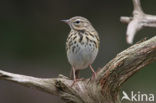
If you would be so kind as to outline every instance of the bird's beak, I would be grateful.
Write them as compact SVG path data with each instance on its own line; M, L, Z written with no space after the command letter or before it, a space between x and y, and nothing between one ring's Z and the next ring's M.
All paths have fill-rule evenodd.
M66 20L60 20L63 22L67 24L69 24L69 20L68 19Z

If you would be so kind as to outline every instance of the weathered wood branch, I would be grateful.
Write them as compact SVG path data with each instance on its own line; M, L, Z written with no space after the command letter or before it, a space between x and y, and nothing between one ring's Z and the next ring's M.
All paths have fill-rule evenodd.
M100 70L98 71L97 76L94 81L89 78L84 80L78 81L72 88L71 85L74 82L70 78L60 75L56 78L40 78L29 76L11 73L4 71L0 70L0 79L11 81L20 84L24 86L36 88L38 90L55 95L59 96L67 103L120 103L119 93L120 89L120 88L125 81L145 66L155 61L156 61L156 36L148 40L134 45L118 54L117 56L108 63ZM144 27L156 27L156 16L152 15L145 14L142 9L140 4L140 0L133 0L133 4L134 8L133 13L133 17L121 17L121 22L128 23L129 23L127 29L127 42L132 44L134 36L138 30L142 29Z
M119 91L122 84L129 78L139 70L141 69L148 64L153 63L151 62L156 61L156 36L154 37L141 43L136 44L127 49L120 53L113 59L102 68L97 74L97 76L95 80L86 79L81 81L78 81L72 88L71 85L73 81L67 77L61 75L57 78L39 78L28 76L11 73L0 70L0 79L2 79L18 83L19 84L30 87L33 87L37 89L51 94L54 95L60 96L66 103L120 103L119 95Z
M133 4L134 8L133 13L133 17L128 17L122 16L120 19L120 21L124 23L128 23L126 35L127 35L127 43L132 44L133 42L134 37L136 33L144 27L156 27L156 16L154 15L145 14L142 9L140 2L140 0L133 0Z

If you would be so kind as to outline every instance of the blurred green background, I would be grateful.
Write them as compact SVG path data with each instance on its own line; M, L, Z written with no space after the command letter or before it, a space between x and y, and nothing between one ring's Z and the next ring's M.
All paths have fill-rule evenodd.
M116 56L116 54L129 47L125 40L126 24L122 24L119 20L120 16L130 16L132 12L133 8L131 0L103 0L99 1L91 0L1 0L0 3L0 65L0 69L11 72L34 76L39 77L56 77L61 74L68 76L71 68L67 60L65 48L65 42L70 29L66 24L60 22L60 20L69 18L75 16L83 16L87 18L91 21L93 25L99 33L101 42L100 46L100 50L98 55L93 65L95 69L102 67L114 57ZM0 103L63 103L58 97L54 96L38 91L31 89L9 82L0 80ZM142 93L156 93L156 63L153 63L138 72L123 85L122 90L126 91L127 93L131 91L139 91ZM146 28L137 33L134 41L137 42L145 37L150 38L154 36L156 32L155 28ZM145 12L151 14L156 14L156 0L142 0L142 5ZM81 77L88 77L91 75L91 71L88 69L81 71ZM123 103L128 103L127 101L123 101Z

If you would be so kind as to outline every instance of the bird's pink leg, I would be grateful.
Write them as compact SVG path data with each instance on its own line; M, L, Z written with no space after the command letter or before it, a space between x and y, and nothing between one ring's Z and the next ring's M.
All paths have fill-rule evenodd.
M80 81L85 80L82 78L83 79L78 79L77 75L76 77L76 72L74 67L72 67L73 79L74 79L72 84L71 87L77 82Z
M90 68L93 73L92 78L95 79L96 75L96 73L91 65L89 65Z
M73 79L74 79L72 84L71 87L75 84L77 80L76 77L75 73L75 69L76 68L72 67L73 75Z

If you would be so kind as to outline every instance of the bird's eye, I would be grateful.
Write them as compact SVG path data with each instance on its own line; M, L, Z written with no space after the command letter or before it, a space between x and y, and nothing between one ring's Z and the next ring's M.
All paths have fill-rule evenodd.
M74 22L77 24L79 24L81 22L78 20Z

